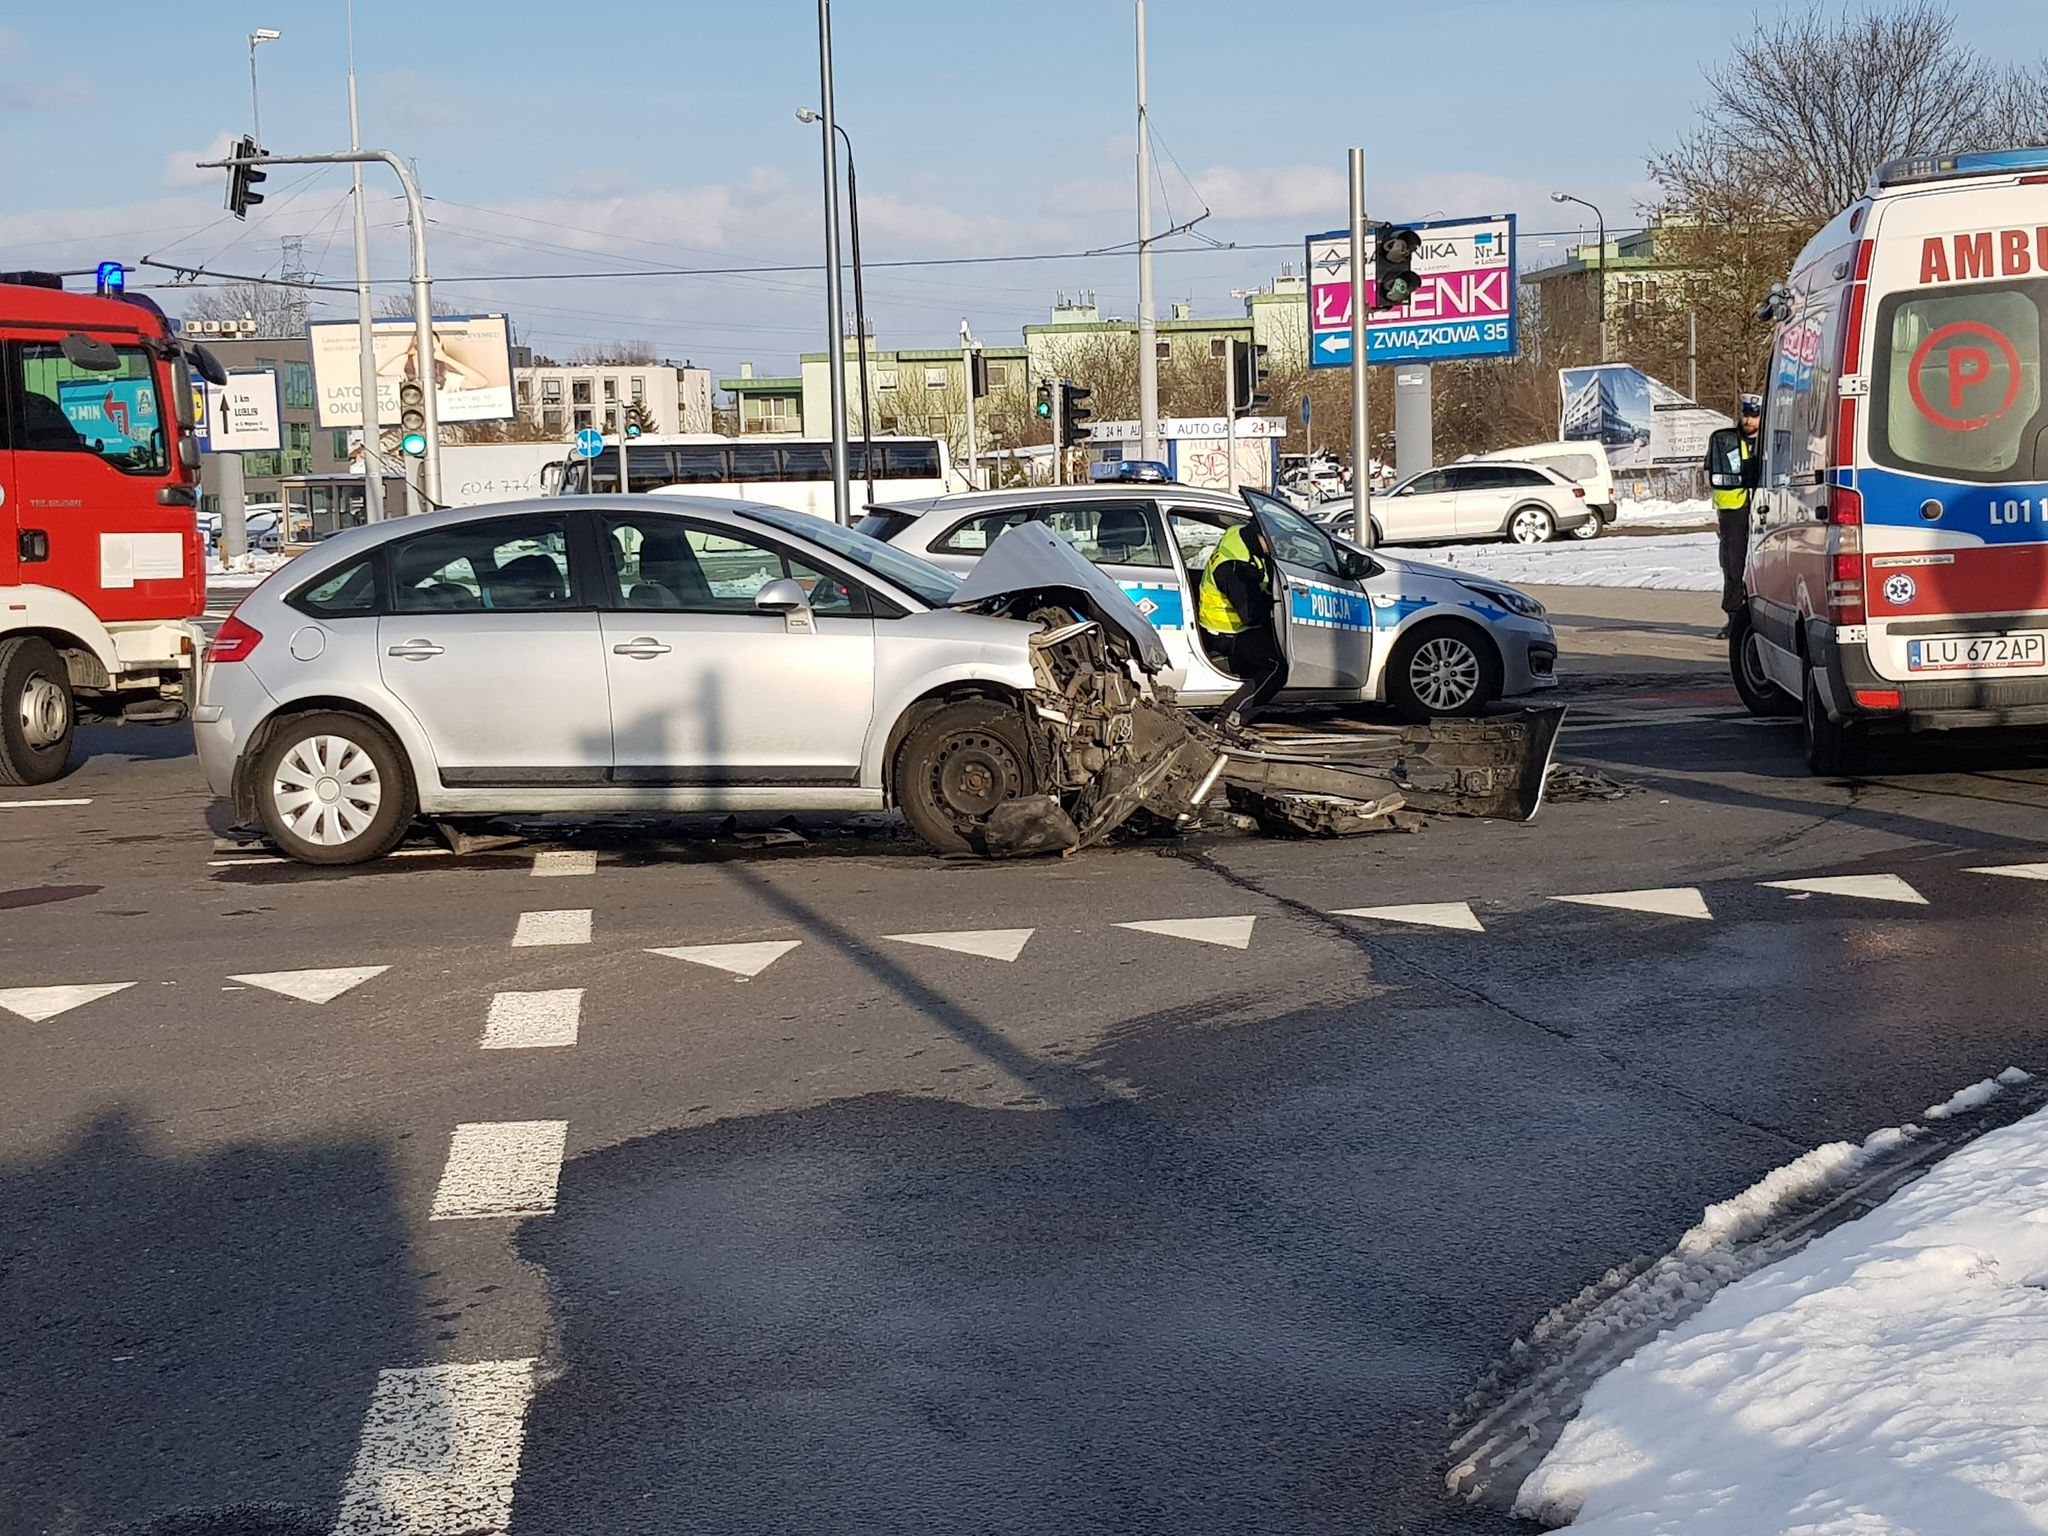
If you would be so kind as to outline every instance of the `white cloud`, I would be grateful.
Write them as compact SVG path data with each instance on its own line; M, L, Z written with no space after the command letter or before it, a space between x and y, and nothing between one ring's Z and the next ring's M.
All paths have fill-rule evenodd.
M59 79L11 79L0 82L0 113L57 112L96 106L100 100L99 90L85 77L75 73ZM0 52L15 51L11 43Z
M228 154L238 136L224 130L203 148L172 150L165 158L162 181L165 186L176 188L196 188L211 185L225 187L226 172L216 169L199 169L197 162L222 158Z

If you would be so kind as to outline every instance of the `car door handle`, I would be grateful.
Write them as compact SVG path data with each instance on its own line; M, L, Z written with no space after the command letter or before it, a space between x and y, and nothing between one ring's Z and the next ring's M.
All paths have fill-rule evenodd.
M613 646L614 654L641 659L649 659L670 653L672 647L650 637L642 637Z
M444 648L429 641L414 639L392 646L388 650L388 654L395 658L411 660L425 660L444 653Z

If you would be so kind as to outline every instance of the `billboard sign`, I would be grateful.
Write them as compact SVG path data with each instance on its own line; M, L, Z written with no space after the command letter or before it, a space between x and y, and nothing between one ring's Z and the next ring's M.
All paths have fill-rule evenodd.
M433 321L433 369L440 422L513 420L515 414L508 330L504 315L438 316ZM309 325L318 425L324 428L361 427L359 326L353 321L320 321ZM379 422L388 425L398 421L400 383L418 376L416 323L407 318L378 321L374 327Z
M282 448L277 373L269 369L230 370L225 386L214 386L195 379L195 392L202 396L198 417L198 446L205 452L273 452Z
M1714 430L1734 425L1728 417L1702 407L1684 395L1628 365L1613 364L1560 370L1561 406L1560 441L1600 441L1606 448L1612 469L1625 472L1661 467L1698 467L1704 460L1708 435Z
M59 407L81 438L96 445L96 450L104 456L117 458L129 454L148 454L153 433L160 429L155 385L150 377L101 379L90 377L58 380Z
M1515 218L1512 214L1408 224L1422 239L1413 265L1421 284L1408 305L1368 315L1368 362L1375 364L1447 361L1462 358L1513 355L1517 345L1516 310ZM1348 366L1351 360L1351 278L1348 230L1307 237L1311 366ZM1373 272L1366 275L1368 302L1376 289Z

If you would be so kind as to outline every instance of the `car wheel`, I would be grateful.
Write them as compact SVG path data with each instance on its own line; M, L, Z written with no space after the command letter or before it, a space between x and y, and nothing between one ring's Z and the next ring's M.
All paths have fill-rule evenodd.
M20 786L49 783L63 776L69 765L77 717L66 664L53 645L41 636L28 635L0 641L0 785Z
M1831 721L1822 700L1815 673L1809 668L1805 680L1802 703L1803 709L1805 754L1810 771L1817 776L1836 777L1856 774L1862 770L1866 754L1866 733L1858 723Z
M910 731L898 749L893 770L894 798L918 836L939 853L979 852L984 846L988 817L1001 803L1035 792L1035 780L1025 722L1016 708L990 700L973 699L947 703L932 711Z
M1535 545L1550 541L1556 533L1555 519L1548 509L1534 504L1517 507L1511 514L1507 526L1507 536L1510 541L1524 545Z
M360 716L322 711L279 722L251 768L258 811L266 831L282 851L301 862L319 865L353 865L383 856L399 843L417 811L414 791L398 747L383 728Z
M1759 638L1754 630L1748 610L1744 608L1730 616L1728 645L1730 670L1739 695L1751 714L1760 717L1787 717L1801 712L1801 700L1792 697L1772 681L1763 667Z
M1501 694L1503 669L1493 644L1478 629L1458 621L1421 624L1401 638L1388 661L1388 699L1403 716L1413 721L1478 715Z
M1604 521L1598 513L1594 513L1583 523L1573 530L1572 537L1577 540L1590 540L1598 537L1604 528Z

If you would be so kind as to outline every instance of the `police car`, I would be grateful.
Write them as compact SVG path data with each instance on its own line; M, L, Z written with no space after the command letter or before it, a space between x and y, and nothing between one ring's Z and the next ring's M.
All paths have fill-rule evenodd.
M1221 703L1238 683L1204 647L1195 621L1197 584L1211 553L1229 528L1256 516L1272 541L1283 581L1281 641L1290 669L1282 700L1389 703L1410 719L1476 715L1498 699L1555 687L1556 639L1541 603L1509 585L1351 545L1273 496L1247 489L1238 497L1171 484L1052 487L953 496L874 507L859 528L942 567L964 573L1006 528L1025 521L1046 524L1114 578L1161 635L1180 679L1179 699L1193 705Z

